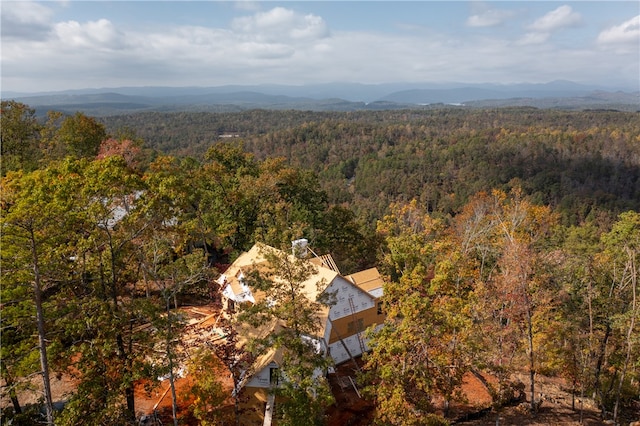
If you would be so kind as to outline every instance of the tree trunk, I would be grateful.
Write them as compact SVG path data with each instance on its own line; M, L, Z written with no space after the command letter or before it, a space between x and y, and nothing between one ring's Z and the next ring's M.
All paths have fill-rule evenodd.
M534 344L533 340L534 336L533 331L531 307L530 301L525 289L526 316L527 324L527 335L529 358L530 393L531 397L531 412L536 414L538 407L535 397L535 361Z
M125 375L131 371L130 361L124 346L124 339L122 333L118 333L116 336L117 345L119 354L123 367ZM135 420L135 401L134 388L132 384L127 384L124 390L127 407L128 414L131 420Z
M34 276L34 294L36 309L36 315L39 345L40 363L42 372L45 402L46 421L48 425L53 425L53 404L51 390L49 370L47 355L47 347L44 323L45 323L42 302L42 286L39 265L39 259L36 246L34 231L30 229L31 248Z
M629 259L630 265L629 264L631 279L632 295L631 316L629 326L627 330L626 342L627 346L625 359L617 389L613 414L613 420L615 424L617 421L618 414L622 389L626 375L627 370L630 362L633 344L633 334L635 325L637 298L636 285L637 287L637 273L636 269L635 256L628 250Z
M583 424L584 410L584 400L585 396L584 385L582 385L581 389L580 406L580 411L579 424Z
M13 406L15 415L16 414L21 414L22 410L14 388L12 385L9 391L9 396Z
M118 301L118 275L116 263L116 248L114 247L112 235L107 228L107 235L108 239L111 268L111 296L114 307L114 313L118 313L120 311ZM130 357L125 347L124 337L121 331L116 334L116 340L119 356L122 362L125 377L131 372L131 362ZM127 383L124 390L128 414L131 420L135 422L135 397L134 388L132 383ZM130 329L133 323L129 322Z
M166 346L166 351L169 363L169 379L172 397L172 414L174 426L178 426L177 413L177 400L173 367L173 361L171 345L171 324L170 299L168 296L166 299L166 307L168 326L167 325Z
M609 321L606 322L605 334L601 343L600 347L600 351L598 357L594 374L594 395L597 399L597 402L601 407L603 411L602 404L603 400L600 379L602 367L606 353L606 347L612 330Z
M235 420L236 426L240 426L240 399L239 392L236 392L236 394L234 398L234 410Z
M531 408L534 414L537 410L537 404L535 398L535 375L534 360L534 356L532 348L532 338L533 337L529 336L529 344L530 348L529 361L530 391L531 399Z
M21 414L22 410L15 390L15 384L12 377L9 372L7 368L2 366L3 371L3 375L5 380L6 386L8 389L8 393L14 409L14 414Z

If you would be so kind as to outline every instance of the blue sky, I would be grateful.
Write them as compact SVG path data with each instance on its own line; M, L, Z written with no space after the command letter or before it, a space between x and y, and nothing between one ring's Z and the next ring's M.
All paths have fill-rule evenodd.
M348 1L64 1L1 1L2 22L2 91L31 92L127 86L217 86L231 84L250 85L268 83L297 85L332 82L387 83L399 82L538 83L561 80L640 90L640 1L627 1Z

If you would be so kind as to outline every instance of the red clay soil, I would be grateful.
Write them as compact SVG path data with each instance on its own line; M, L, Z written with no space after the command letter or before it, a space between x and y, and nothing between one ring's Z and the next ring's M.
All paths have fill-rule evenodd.
M163 380L159 385L149 390L143 382L138 383L135 388L136 408L139 419L143 414L150 415L155 411L163 424L173 424L172 405L172 395L169 380ZM190 389L193 384L192 378L188 374L186 377L176 379L175 383L177 400L177 416L179 420L179 424L185 426L195 426L199 425L199 421L192 416L191 409L193 398L190 394ZM220 377L228 391L230 396L233 386L230 377ZM228 407L223 408L226 410L232 410L233 406L233 402L231 397L229 397Z
M336 367L336 372L328 377L336 402L328 409L327 414L329 418L328 426L344 426L348 425L357 426L372 425L375 413L375 409L372 402L364 399L357 393L361 390L356 391L356 385L357 369L351 360ZM483 384L471 374L464 377L463 391L469 401L465 404L458 404L451 409L456 417L481 411L491 405L491 397ZM361 368L362 361L358 358L357 362Z
M155 408L159 412L169 411L167 412L172 413L172 397L169 380L164 380L157 386L151 389L146 388L146 383L142 382L138 383L135 388L135 393L136 411L141 414L151 414ZM178 399L178 407L181 414L188 409L190 402L186 396L191 385L191 380L188 377L184 378L178 378L175 382L176 392Z
M576 425L594 426L603 424L596 407L586 398L582 404L576 399L575 408L572 408L572 395L564 389L562 380L538 376L537 388L539 392L544 394L545 398L537 413L532 414L529 409L529 404L526 400L517 405L502 408L498 412L491 410L491 397L485 386L474 376L469 374L464 377L462 389L467 401L452 405L448 419L453 424L471 426L489 425L532 426L561 425L571 426ZM328 410L329 426L367 426L373 424L374 408L372 403L359 397L349 379L349 375L355 382L356 368L352 362L347 362L336 368L336 373L328 376L336 401ZM525 377L518 377L524 382ZM491 383L491 377L486 378Z
M329 374L328 379L336 402L327 410L328 422L328 426L359 426L372 425L375 411L372 402L364 399L359 395L354 386L356 385L357 370L355 366L352 362L347 362L340 365L335 368L335 373ZM357 363L361 364L360 359ZM349 379L353 379L353 383Z
M526 400L516 405L504 407L497 411L491 411L472 420L460 421L454 424L469 426L492 425L535 426L560 425L567 426L593 426L606 424L601 420L599 412L593 401L587 398L581 400L572 396L562 379L536 375L536 394L543 399L536 413L532 413L530 409L530 395L526 394ZM518 375L517 379L524 383L528 383L527 375ZM475 395L470 393L470 399Z

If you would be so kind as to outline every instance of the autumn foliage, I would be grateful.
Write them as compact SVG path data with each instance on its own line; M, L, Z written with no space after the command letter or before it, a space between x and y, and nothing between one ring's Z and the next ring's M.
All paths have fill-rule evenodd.
M159 132L147 143L135 136L113 137L105 124L79 113L70 117L51 112L43 123L28 106L3 100L1 192L2 265L0 372L8 406L2 412L2 420L31 418L22 399L35 377L42 380L44 420L50 424L135 424L136 418L135 383L157 383L158 376L174 377L183 366L199 373L191 394L197 403L190 414L212 424L220 420L215 407L228 403L233 423L242 416L239 401L225 399L215 377L227 373L238 388L253 356L237 348L229 324L221 324L235 344L199 353L195 363L179 350L185 322L178 308L188 301L216 302L220 289L213 280L222 266L258 241L281 248L303 236L318 253L332 253L342 273L376 265L386 276L383 299L387 320L377 330L369 330L370 346L360 384L374 404L380 424L407 425L445 424L462 396L461 387L465 373L496 378L487 384L496 411L525 391L530 413L539 408L538 374L563 378L575 398L593 398L605 418L619 421L638 404L640 376L640 267L640 127L633 113L536 111L530 109L354 112L350 114L254 111L236 114L167 116L157 113L133 117ZM322 424L324 407L332 401L326 387L312 388L307 376L328 361L306 350L300 335L315 330L309 319L318 310L297 298L296 285L309 271L273 256L272 263L291 273L284 285L264 276L251 277L283 303L245 314L246 323L255 326L273 318L301 327L292 334L273 337L286 352L294 380L286 392L288 404L277 409L293 423L302 418ZM49 377L71 373L78 385L61 411L54 411ZM204 135L240 131L246 140L226 144ZM158 120L175 124L167 135L150 125ZM526 373L526 384L513 381L516 373ZM149 147L196 155L176 156ZM124 126L125 117L106 121ZM191 126L183 134L176 122ZM177 137L186 146L171 146ZM174 403L174 424L180 417Z

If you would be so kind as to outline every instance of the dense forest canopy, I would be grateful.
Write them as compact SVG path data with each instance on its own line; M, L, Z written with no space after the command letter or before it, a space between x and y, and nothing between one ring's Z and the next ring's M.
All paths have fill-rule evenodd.
M619 420L634 413L640 390L640 267L640 122L638 114L607 111L562 112L530 109L402 111L331 113L250 111L236 114L145 114L110 118L103 122L80 113L68 116L52 113L41 123L27 105L2 101L2 171L0 207L2 212L1 361L3 392L13 408L2 413L25 422L38 418L38 408L29 412L19 398L29 389L33 375L42 376L43 410L48 424L133 424L136 411L134 385L145 379L150 385L185 362L177 348L184 325L178 307L186 299L212 300L220 290L213 280L226 263L258 241L283 249L302 236L320 253L332 253L343 274L376 265L386 277L383 301L388 318L377 332L370 331L372 349L360 380L381 424L445 424L449 405L457 400L463 374L489 372L497 381L489 386L495 410L513 398L513 373L526 372L531 412L536 412L536 376L542 373L565 379L575 396L591 397L605 417ZM64 409L54 413L49 377L70 372L78 385ZM220 356L216 367L238 377L237 354ZM192 415L210 418L220 394L203 403ZM311 396L291 400L286 409L299 415ZM314 415L320 424L327 399L315 400ZM216 377L204 376L194 387L215 388ZM444 413L436 413L434 403L439 398L446 401Z
M170 114L153 113L104 118L105 125L112 131L125 128L132 129L151 146L168 154L200 156L205 148L220 141L220 136L231 136L244 142L244 148L260 159L277 156L283 157L293 166L307 168L316 173L331 202L347 206L370 223L382 217L391 202L418 199L431 211L449 214L457 210L476 192L498 188L506 190L518 185L537 202L560 209L563 223L575 225L590 215L605 214L640 208L640 121L638 113L607 111L560 111L519 108L476 110L445 108L441 110L356 112L251 111L232 114L182 113Z

